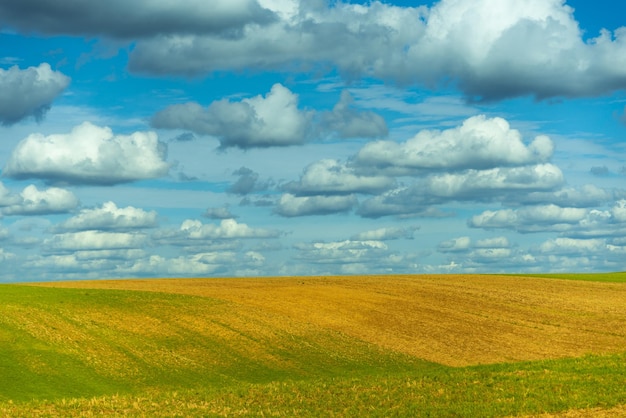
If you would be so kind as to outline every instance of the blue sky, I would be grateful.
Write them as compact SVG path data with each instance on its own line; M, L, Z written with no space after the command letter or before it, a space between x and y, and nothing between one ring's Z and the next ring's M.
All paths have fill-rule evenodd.
M364 2L269 0L71 2L44 0L1 0L0 13L0 281L14 281L143 277L321 275L331 274L622 271L626 269L626 31L623 11L613 1L559 0L468 0Z

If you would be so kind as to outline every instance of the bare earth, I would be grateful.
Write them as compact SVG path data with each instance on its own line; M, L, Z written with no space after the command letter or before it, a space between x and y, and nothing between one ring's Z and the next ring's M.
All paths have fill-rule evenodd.
M626 348L626 284L499 276L455 275L410 276L310 277L243 279L161 279L39 283L38 286L138 290L196 295L229 301L295 322L335 330L379 346L445 365L455 366L581 356L592 353L597 354L623 352Z

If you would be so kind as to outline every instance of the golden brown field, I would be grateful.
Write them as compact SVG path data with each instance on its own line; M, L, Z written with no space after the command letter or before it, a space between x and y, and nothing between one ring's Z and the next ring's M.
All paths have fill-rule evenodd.
M116 280L40 283L36 286L137 290L187 294L221 299L285 322L329 329L389 349L441 364L455 366L581 356L585 354L622 353L626 347L626 285L622 283L606 283L503 276L421 275L415 276L314 277L242 279L192 279Z

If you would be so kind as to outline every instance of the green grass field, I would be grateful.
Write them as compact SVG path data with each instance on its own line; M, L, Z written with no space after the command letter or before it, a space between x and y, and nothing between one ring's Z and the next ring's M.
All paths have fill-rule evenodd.
M0 416L231 416L512 416L582 410L581 414L591 413L590 409L626 411L626 351L558 359L452 367L426 361L358 339L328 327L275 314L252 306L210 297L131 290L79 289L0 285ZM624 273L609 277L610 281L624 282Z
M535 277L552 278L570 280L576 280L598 282L626 283L626 272L614 272L612 273L584 273L570 274L566 273L556 274L527 274L524 276L531 277Z

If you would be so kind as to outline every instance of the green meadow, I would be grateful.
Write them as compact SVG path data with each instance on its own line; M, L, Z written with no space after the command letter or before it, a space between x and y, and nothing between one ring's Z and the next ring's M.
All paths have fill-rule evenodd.
M589 354L580 357L454 367L425 361L315 324L278 317L258 308L209 297L133 290L50 288L19 285L0 285L0 416L14 417L45 416L445 416L475 417L532 415L580 410L582 414L610 410L626 412L626 351L609 354ZM624 282L625 274L609 275L611 281ZM590 276L570 277L588 280ZM608 277L594 276L600 282Z

